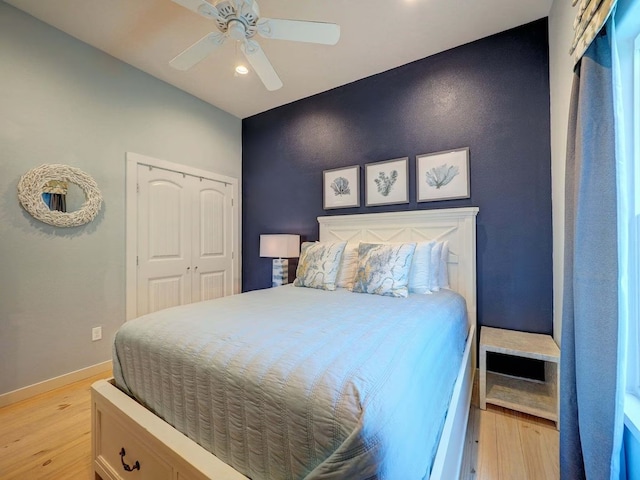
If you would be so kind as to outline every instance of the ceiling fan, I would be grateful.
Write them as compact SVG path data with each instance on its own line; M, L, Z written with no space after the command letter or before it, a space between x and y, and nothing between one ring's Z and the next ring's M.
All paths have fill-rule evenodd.
M336 44L340 36L340 25L328 23L266 18L261 18L258 5L254 0L211 0L211 2L203 0L171 0L176 3L204 17L214 20L219 31L209 33L171 60L170 65L179 70L188 70L206 57L229 38L240 42L240 48L245 57L267 89L273 91L282 87L282 82L258 42L252 38L257 34L266 38L331 45Z

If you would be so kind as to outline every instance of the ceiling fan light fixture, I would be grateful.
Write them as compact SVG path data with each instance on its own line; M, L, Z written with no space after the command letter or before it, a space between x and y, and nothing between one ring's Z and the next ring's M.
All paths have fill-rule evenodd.
M203 3L197 7L197 12L204 17L214 19L218 17L218 13L214 6L210 5L211 4L204 2L206 3Z

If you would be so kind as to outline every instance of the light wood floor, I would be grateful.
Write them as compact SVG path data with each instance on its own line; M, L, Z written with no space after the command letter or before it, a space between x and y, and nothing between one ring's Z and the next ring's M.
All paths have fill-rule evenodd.
M102 374L0 409L0 479L5 480L42 479L63 480L92 479L90 435L90 384L109 375ZM488 406L487 411L479 411L476 387L470 414L470 420L465 448L461 480L555 480L559 478L558 457L558 432L551 422L497 407Z
M559 433L553 422L493 405L487 405L487 410L479 410L478 384L476 375L467 433L460 480L559 480Z
M34 480L38 479L65 480L87 479L92 478L90 430L91 405L90 400L90 384L102 378L107 378L111 375L107 372L5 407L0 408L0 480Z

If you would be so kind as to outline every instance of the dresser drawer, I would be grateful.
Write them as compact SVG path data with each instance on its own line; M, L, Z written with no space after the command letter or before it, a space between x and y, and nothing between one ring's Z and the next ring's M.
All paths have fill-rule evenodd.
M247 478L178 431L118 389L111 380L107 381L101 380L92 385L92 449L93 467L96 479L111 480L249 480ZM121 452L124 447L125 455L121 457ZM137 460L140 469L135 468ZM123 465L123 460L129 469Z
M117 480L173 480L173 468L153 451L152 447L126 429L122 422L116 417L103 409L97 408L95 421L97 429L94 461L99 469L108 475L104 480L110 479Z

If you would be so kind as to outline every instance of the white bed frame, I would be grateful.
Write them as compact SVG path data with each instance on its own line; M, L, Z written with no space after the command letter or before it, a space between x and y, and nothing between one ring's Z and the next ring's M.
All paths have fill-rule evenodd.
M478 207L319 217L321 241L338 240L352 242L367 241L382 242L421 241L435 239L449 241L450 251L448 265L451 288L464 296L467 302L469 329L463 360L456 382L431 473L430 480L450 480L459 478L476 363L476 218ZM92 457L96 479L196 480L201 479L232 480L247 480L239 473L146 409L115 387L111 381L99 381L92 386Z

